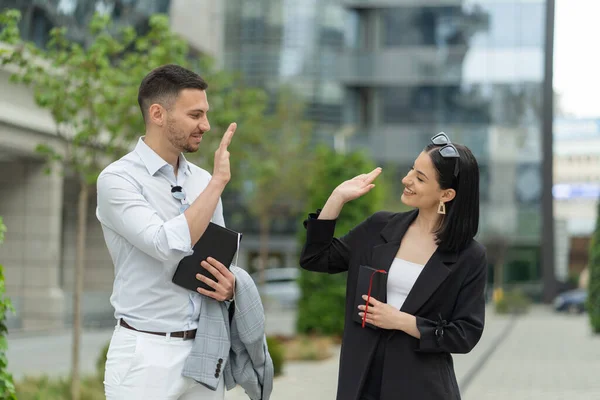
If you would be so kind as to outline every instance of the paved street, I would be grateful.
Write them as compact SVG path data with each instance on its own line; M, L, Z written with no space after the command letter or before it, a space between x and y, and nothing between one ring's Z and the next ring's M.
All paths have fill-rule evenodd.
M71 361L71 331L65 331L42 336L11 334L8 340L9 346L7 354L9 362L9 369L17 380L25 375L39 375L46 374L50 376L63 376L69 373ZM114 329L102 329L100 330L86 331L82 337L81 356L81 366L83 374L95 374L95 364L102 348L110 339ZM268 334L292 335L295 330L296 314L292 311L275 310L268 313L266 317L266 330Z
M477 347L468 355L454 355L457 377L465 400L600 400L600 337L592 337L586 316L559 315L542 306L537 306L528 314L515 320L511 317L497 316L489 309L485 333ZM70 363L70 335L66 333L42 337L14 337L9 340L9 366L17 378L27 374L65 375ZM294 362L286 364L283 376L276 378L272 400L327 400L335 398L339 353L338 348L336 353L331 359L320 362ZM110 329L96 332L86 332L83 339L82 366L85 372L92 373L98 352L110 337ZM270 333L285 333L293 331L294 314L288 312L268 315L267 326ZM247 400L243 390L237 388L227 393L226 400Z
M485 365L465 392L464 400L505 400L509 399L528 400L600 400L600 336L592 336L587 316L557 315L543 307L536 307L533 312L519 319L512 331Z

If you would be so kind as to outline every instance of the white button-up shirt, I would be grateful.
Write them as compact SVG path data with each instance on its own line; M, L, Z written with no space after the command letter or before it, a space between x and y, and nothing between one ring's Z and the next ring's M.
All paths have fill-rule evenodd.
M192 203L207 186L212 176L208 172L186 161L184 156L180 155L178 172L176 177L173 167L157 154L140 138L135 149L103 170L97 181L97 217L101 224L108 249L114 264L115 278L110 301L115 310L115 319L122 318L136 329L149 331L168 332L197 329L202 296L172 283L172 277L180 260L186 256L192 254L192 246L187 219L180 213L181 201L174 198L171 193L171 186L180 185L186 193L187 202ZM225 227L221 199L210 221Z

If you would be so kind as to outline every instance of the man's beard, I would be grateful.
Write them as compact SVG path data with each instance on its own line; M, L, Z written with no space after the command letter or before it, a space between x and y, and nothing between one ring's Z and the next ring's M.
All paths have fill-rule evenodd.
M192 153L197 151L199 147L194 147L189 143L189 139L190 135L186 135L183 131L178 129L174 121L168 118L167 123L167 137L170 143L177 149L182 152L188 153Z

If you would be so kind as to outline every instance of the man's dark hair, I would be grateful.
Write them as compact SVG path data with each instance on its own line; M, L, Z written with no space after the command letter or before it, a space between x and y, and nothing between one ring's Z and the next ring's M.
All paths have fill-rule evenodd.
M435 233L438 246L441 250L452 251L460 251L468 245L478 232L479 220L479 181L480 175L478 163L472 153L465 145L454 144L459 153L460 158L445 158L439 153L440 146L430 144L424 150L431 157L441 189L454 189L456 194L453 200L446 203L446 213L441 220L441 224ZM458 176L454 177L455 165L458 159Z
M194 72L180 66L172 64L168 64L154 69L144 77L140 85L138 93L138 101L144 120L147 121L147 115L149 107L155 103L159 104L168 109L170 109L181 91L185 89L191 89L206 90L208 85L199 75Z

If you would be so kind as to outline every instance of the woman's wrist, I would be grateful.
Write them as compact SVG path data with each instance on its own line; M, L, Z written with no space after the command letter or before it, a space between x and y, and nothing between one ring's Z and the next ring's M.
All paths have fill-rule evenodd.
M327 220L335 220L339 215L345 203L345 202L334 193L332 193L328 199L326 203L320 213L318 219Z
M414 337L420 339L421 335L418 329L417 324L417 320L415 316L401 311L400 310L396 322L396 330L402 331L409 335Z
M401 311L399 311L397 315L395 327L396 330L405 331L406 327L406 316L407 314Z
M402 331L407 332L411 326L416 325L416 317L412 315L405 312L399 311L399 312L396 325L396 329Z

